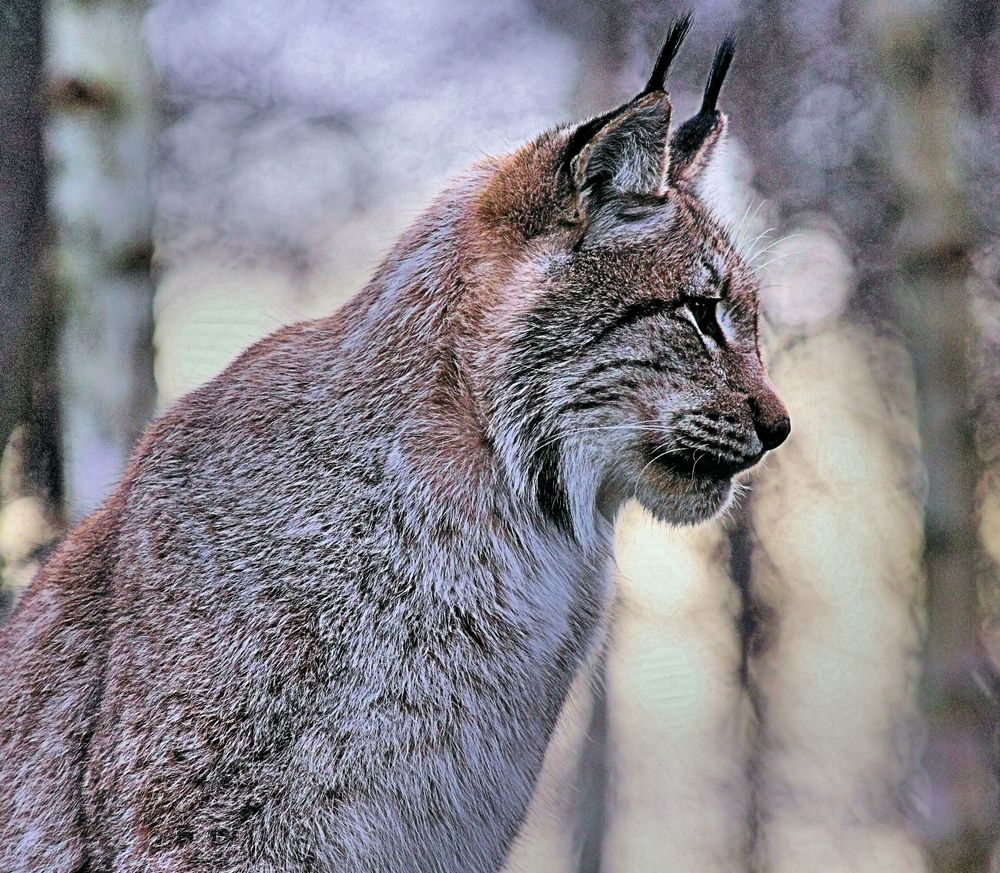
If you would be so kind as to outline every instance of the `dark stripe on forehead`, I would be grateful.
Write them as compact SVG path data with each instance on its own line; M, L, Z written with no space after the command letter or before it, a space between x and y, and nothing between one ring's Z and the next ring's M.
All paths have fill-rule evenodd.
M586 371L583 376L570 385L568 389L573 390L583 386L596 377L614 371L634 369L643 369L661 373L674 373L677 367L667 359L622 358L599 362Z
M586 344L583 348L590 348L600 343L613 334L646 318L657 316L672 309L675 304L671 301L653 298L642 300L629 304L613 319L609 322L590 340Z

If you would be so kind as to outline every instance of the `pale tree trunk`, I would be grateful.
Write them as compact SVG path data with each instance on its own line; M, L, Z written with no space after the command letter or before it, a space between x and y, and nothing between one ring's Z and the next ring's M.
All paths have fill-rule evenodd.
M978 358L976 434L979 453L983 468L978 484L977 522L984 553L978 585L982 615L983 641L992 664L993 687L986 685L983 690L992 695L995 709L1000 701L1000 683L996 680L1000 669L1000 246L995 243L977 256L973 296L974 312L982 337ZM994 839L991 873L1000 873L1000 840ZM1000 751L1000 712L993 716L993 748Z
M901 310L915 368L919 416L929 486L925 521L928 633L922 698L929 731L924 759L927 781L920 824L929 845L934 871L986 871L1000 824L995 776L997 750L991 743L997 720L996 698L988 692L998 686L980 637L981 624L976 586L979 546L973 516L978 461L973 437L971 352L976 332L969 305L970 262L978 237L959 180L954 147L963 106L954 101L953 84L957 79L941 10L916 0L884 0L872 9L872 19L885 85L893 97L884 137L887 161L900 191L904 213L896 244L898 272L907 296Z
M598 665L584 664L571 689L545 754L544 765L533 794L530 806L503 868L503 873L580 873L581 853L587 848L580 832L580 806L588 801L589 785L580 771L581 762L584 758L588 734L593 724L595 672Z
M918 873L925 869L920 846L906 826L900 802L916 765L913 746L920 635L922 517L914 483L918 480L912 382L904 353L867 330L839 321L801 333L789 330L772 360L772 375L794 421L795 434L757 476L750 505L753 535L752 602L763 621L748 660L748 682L761 716L754 773L755 841L751 870L769 873ZM802 301L824 280L806 268L798 271ZM806 242L800 241L806 259L819 260Z
M729 544L723 524L717 521L694 528L672 528L657 522L636 504L631 504L620 519L616 545L618 604L607 658L606 689L608 711L607 758L609 771L601 870L635 873L744 873L749 839L748 741L753 725L751 705L740 684L741 641L736 630L741 600L729 576Z
M56 0L49 9L47 66L52 92L52 112L48 132L51 174L51 213L57 233L55 273L64 298L66 320L61 347L64 419L65 485L68 513L73 521L97 506L119 477L132 446L152 412L155 396L152 374L152 303L149 180L154 148L155 120L152 80L141 35L143 4L121 0L81 3L74 0Z

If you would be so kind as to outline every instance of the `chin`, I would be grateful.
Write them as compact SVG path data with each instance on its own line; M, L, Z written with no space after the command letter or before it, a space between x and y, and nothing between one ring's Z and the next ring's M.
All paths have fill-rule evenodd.
M628 496L633 497L660 522L677 526L688 526L705 522L717 517L728 508L734 498L734 485L730 478L699 477L693 478L662 474L651 476L645 475L637 485L633 479L631 492Z
M692 487L677 491L653 491L649 494L642 493L636 496L640 503L659 521L677 526L694 525L714 519L727 509L732 500L734 491L731 481L714 481L702 483L697 483L697 487Z

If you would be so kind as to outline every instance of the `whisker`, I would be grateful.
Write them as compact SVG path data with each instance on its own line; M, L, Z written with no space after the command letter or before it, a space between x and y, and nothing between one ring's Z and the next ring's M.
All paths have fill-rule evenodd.
M751 262L758 261L763 257L774 252L776 247L790 240L801 237L803 234L790 234L786 236L776 240L764 247L759 251L754 253ZM802 254L801 250L779 252L771 257L781 258L796 254ZM754 263L754 268L758 270L762 268L759 263Z
M754 252L754 247L757 243L775 230L775 227L768 227L753 238L745 247L746 257L751 260L758 255Z
M780 236L771 241L758 252L757 256L764 254L773 249L777 246L791 240L802 237L803 233L791 233Z
M678 424L677 429L686 435L692 437L696 440L705 442L708 449L717 446L730 448L733 441L739 441L740 431L727 423L717 422L706 419L689 419Z
M754 204L754 199L752 196L748 201L747 205L736 227L732 231L732 237L737 240L742 234L747 217Z
M759 270L763 270L773 263L779 262L794 255L798 255L804 253L801 251L794 251L790 252L787 252L776 255L761 264L756 266L755 269Z
M767 198L761 198L752 212L746 222L746 226L751 226L757 215L765 203ZM745 227L742 229L745 230Z
M732 498L724 509L721 515L724 523L728 523L734 520L736 507L746 496L751 490L749 485L734 479L731 483L732 489Z

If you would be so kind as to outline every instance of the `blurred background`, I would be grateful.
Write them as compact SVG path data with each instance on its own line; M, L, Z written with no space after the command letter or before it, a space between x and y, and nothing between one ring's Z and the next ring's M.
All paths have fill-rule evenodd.
M1000 873L1000 438L1000 8L994 0L704 0L670 82L678 119L695 109L714 46L732 28L740 46L723 98L732 136L714 168L709 193L761 270L768 358L793 420L792 439L753 477L752 490L727 518L692 530L668 530L630 506L618 531L619 604L607 658L581 676L563 715L528 819L508 862L510 871L734 871L988 871ZM149 418L221 369L241 349L284 323L329 312L362 287L392 241L451 175L484 153L508 149L545 128L617 105L639 88L677 6L638 0L482 0L478 3L314 0L0 0L0 610L8 608L61 534L103 501Z

